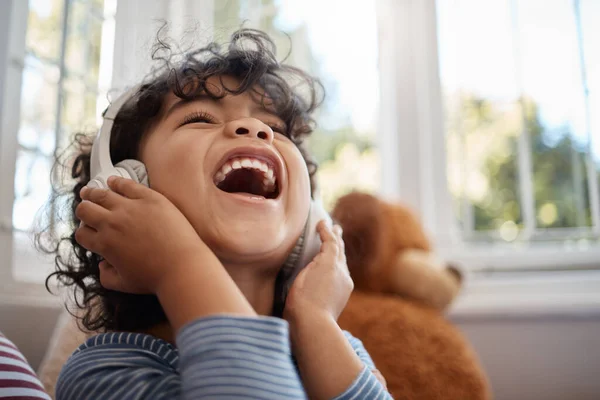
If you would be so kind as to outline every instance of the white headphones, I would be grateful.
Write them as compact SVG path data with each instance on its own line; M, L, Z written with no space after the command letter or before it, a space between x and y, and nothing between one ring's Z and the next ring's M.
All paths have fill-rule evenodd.
M141 85L136 85L124 93L111 103L103 116L103 123L93 143L90 162L90 173L91 179L87 185L89 187L108 188L107 179L111 176L117 176L133 180L150 187L146 168L142 162L132 159L124 160L113 166L110 154L110 140L115 118L125 103L132 98L139 92ZM319 253L321 241L316 229L318 222L324 219L331 225L331 219L319 200L311 200L310 210L304 230L292 252L286 261L281 271L284 284L282 297L279 301L285 302L285 298L293 281L302 268L306 266Z

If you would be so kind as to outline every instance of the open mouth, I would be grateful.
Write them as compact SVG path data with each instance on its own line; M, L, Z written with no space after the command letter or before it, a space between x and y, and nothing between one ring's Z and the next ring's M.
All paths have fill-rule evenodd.
M243 193L268 199L274 199L278 197L279 193L279 188L275 166L270 160L251 156L238 156L229 159L223 164L214 177L214 184L221 190L228 193Z

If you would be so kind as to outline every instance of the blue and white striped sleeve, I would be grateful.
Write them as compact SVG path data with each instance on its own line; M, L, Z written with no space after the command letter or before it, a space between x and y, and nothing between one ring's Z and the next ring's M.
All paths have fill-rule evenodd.
M202 319L202 323L184 327L178 336L177 341L181 356L182 391L185 399L253 398L258 399L302 399L306 398L298 373L292 361L289 340L288 323L282 319L271 317L248 318L242 317L211 317Z
M287 322L277 318L267 317L248 318L244 317L212 316L191 322L182 328L177 337L179 360L177 370L170 365L166 357L160 357L161 350L151 351L139 346L118 344L93 346L74 353L61 372L57 385L56 400L91 400L144 399L155 400L178 399L182 400L235 398L264 399L306 399L298 373L293 364L290 351Z
M364 367L358 376L347 390L343 393L333 400L392 400L391 396L384 386L372 372L375 368L374 363L361 341L344 330L344 334L363 363Z

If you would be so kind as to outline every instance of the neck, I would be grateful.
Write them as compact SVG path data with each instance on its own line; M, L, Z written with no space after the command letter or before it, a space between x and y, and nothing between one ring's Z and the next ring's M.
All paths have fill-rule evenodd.
M259 268L252 268L253 266L244 265L226 264L225 268L258 315L267 316L271 315L273 310L275 283L277 275L277 271L266 271ZM175 345L175 332L172 331L168 322L146 329L144 332L164 340Z
M266 316L271 315L273 307L275 284L277 275L277 271L269 270L261 270L260 267L254 268L247 265L225 265L225 269L250 303L258 315Z

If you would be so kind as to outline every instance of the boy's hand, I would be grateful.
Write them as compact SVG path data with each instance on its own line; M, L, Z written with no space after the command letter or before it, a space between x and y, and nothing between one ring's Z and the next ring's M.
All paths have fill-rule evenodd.
M105 260L100 263L100 281L105 288L130 293L155 293L158 285L166 274L174 274L179 269L188 267L186 260L190 260L200 252L209 251L185 216L163 195L131 180L112 176L107 183L112 190L85 187L80 192L83 200L76 209L76 215L84 224L77 229L75 236L77 242L87 249L102 256Z
M325 313L336 320L345 307L354 286L347 267L341 227L335 225L333 230L322 220L318 225L317 229L322 241L320 252L298 275L294 281L287 298L283 317L290 322L300 317Z

